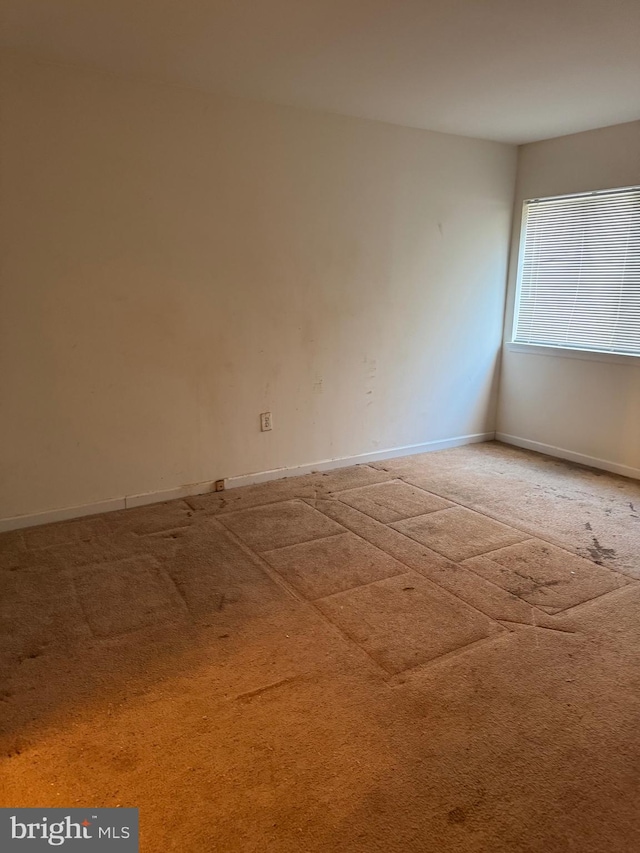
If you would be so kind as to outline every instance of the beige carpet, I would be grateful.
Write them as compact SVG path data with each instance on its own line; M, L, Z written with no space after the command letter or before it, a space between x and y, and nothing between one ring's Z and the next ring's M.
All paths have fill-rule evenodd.
M636 853L640 844L640 484L492 443L262 485L0 535L1 804L17 806L132 805L140 808L141 848L145 853L367 851L410 853Z

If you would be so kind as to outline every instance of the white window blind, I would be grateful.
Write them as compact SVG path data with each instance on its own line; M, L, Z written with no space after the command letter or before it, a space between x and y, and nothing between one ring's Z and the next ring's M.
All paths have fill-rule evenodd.
M524 202L523 221L523 237L520 251L514 332L514 342L616 353L640 355L640 187L585 194L532 200Z

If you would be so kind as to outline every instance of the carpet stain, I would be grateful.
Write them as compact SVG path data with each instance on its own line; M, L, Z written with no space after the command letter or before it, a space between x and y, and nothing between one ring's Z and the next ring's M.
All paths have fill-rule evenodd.
M0 806L137 806L141 817L141 853L158 851L248 853L425 853L626 853L640 849L637 773L640 762L640 687L636 654L640 644L640 559L635 508L640 506L640 484L489 443L239 488L222 499L214 493L0 536L0 754L3 758ZM398 524L383 518L406 517L418 508L422 521ZM598 518L596 539L586 518Z
M461 807L457 807L449 811L448 816L448 822L451 824L463 824L466 820L466 813Z
M601 545L596 537L592 537L593 546L588 549L588 550L595 562L602 565L602 560L610 560L616 558L616 553L615 549L607 548Z

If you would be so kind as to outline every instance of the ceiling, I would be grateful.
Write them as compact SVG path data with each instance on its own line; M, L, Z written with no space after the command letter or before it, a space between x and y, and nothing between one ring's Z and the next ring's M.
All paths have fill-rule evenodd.
M0 43L57 61L87 64L107 70L174 82L195 87L515 144L640 119L640 0L1 0Z

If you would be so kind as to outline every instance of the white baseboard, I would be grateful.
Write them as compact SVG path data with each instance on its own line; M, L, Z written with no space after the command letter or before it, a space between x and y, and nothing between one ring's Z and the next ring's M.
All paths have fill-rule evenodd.
M640 479L640 469L606 460L547 444L500 432L496 432L495 437L498 441L508 444L542 453L551 456L563 459L587 466L635 479Z
M492 440L497 436L494 432L486 432L377 451L352 456L326 460L308 464L236 476L225 479L225 488L233 488L301 475L318 471L323 471L449 448ZM0 519L0 532L72 519L105 512L142 506L207 493L214 490L216 479L166 489L131 495L89 504Z
M204 494L215 490L216 479L202 482L184 485L164 490L155 491L128 496L124 498L126 508L131 508L178 499L190 496Z
M0 533L12 530L73 519L113 511L169 501L193 495L203 494L214 490L216 480L190 484L169 489L137 494L84 505L57 509L36 513L0 519Z
M31 514L0 519L0 532L68 520L101 513L125 509L125 498L115 498L108 500L77 506L62 508Z
M225 488L232 488L312 473L374 462L394 458L441 450L458 446L489 441L495 439L495 432L487 432L422 443L366 453L348 457L341 457L293 467L275 469L262 472L231 477L225 480Z

